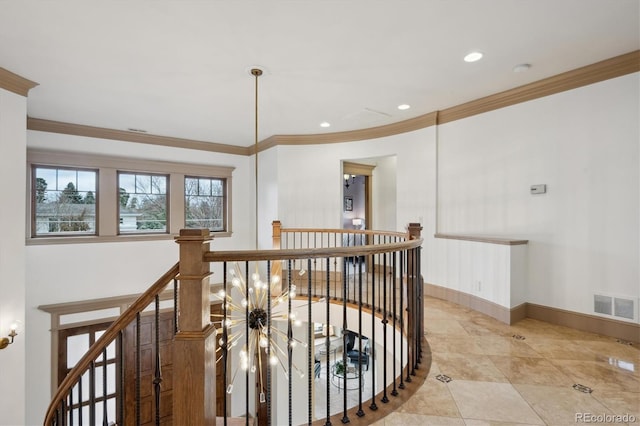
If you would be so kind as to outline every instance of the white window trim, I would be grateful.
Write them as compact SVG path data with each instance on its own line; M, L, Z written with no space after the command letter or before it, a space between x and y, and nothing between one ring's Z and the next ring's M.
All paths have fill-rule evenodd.
M68 244L106 242L166 240L174 239L185 226L184 189L184 176L197 176L226 179L226 231L211 233L217 237L228 237L232 235L232 174L235 167L149 160L81 153L35 149L27 149L27 165L26 216L27 226L26 245ZM31 235L32 209L32 166L46 166L80 168L92 168L98 170L98 190L97 235L72 235L56 237ZM118 171L164 174L169 176L169 193L168 232L160 234L118 234Z

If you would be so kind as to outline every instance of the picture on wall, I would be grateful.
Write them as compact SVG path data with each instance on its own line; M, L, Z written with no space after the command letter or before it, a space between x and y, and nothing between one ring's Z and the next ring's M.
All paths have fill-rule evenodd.
M351 196L345 196L344 199L344 211L353 211L353 197Z

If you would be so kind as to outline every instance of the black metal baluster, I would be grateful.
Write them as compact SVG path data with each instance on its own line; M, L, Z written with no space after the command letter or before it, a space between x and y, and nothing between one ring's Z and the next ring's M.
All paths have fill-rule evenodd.
M387 326L388 322L387 299L387 252L383 256L383 296L382 300L383 306L383 318L382 322L383 326L383 396L381 400L385 404L389 402L387 391Z
M140 347L141 337L140 335L141 319L139 311L136 315L136 331L135 335L136 343L136 362L135 385L135 413L136 425L140 426L141 422L141 407L140 403L141 395L141 351Z
M375 400L376 386L375 388L376 364L376 313L375 315L376 310L375 295L376 297L375 287L377 283L375 278L376 276L375 257L372 255L371 270L371 292L372 290L371 297L372 302L371 313L371 320L372 334L369 347L370 349L370 355L366 355L371 358L367 361L367 371L371 368L374 369L371 375L372 379L372 393L371 399L372 401L369 408L375 412L378 408Z
M311 274L307 273L307 311L308 315L307 320L307 336L308 344L307 348L308 366L308 424L312 423L313 377L312 368L313 364L311 352L314 348L314 345L312 341L313 332L312 319L312 312L311 305L312 301L311 286ZM310 257L307 261L307 271L310 272L311 266L311 261Z
M270 361L272 356L278 356L273 354L272 339L271 340L272 333L271 326L272 328L271 319L271 284L269 279L271 271L271 265L270 261L267 261L267 278L268 282L267 287L267 341L269 342L268 349L268 359L269 361L266 374L267 376L267 393L266 397L267 407L267 424L271 426L272 410L272 365Z
M66 399L62 399L60 403L60 408L57 413L60 413L60 419L56 421L63 426L67 425L67 414L66 416L67 410L66 403Z
M247 300L245 308L245 340L246 344L247 356L248 358L250 356L249 352L249 293L248 293L250 281L249 268L249 263L247 260L245 263L245 283L246 287L244 296ZM245 425L249 426L249 367L245 371ZM263 387L263 382L259 384ZM262 387L259 391L262 392Z
M293 383L292 375L293 361L292 363L293 349L292 345L293 343L293 333L291 316L292 310L292 298L288 296L287 300L288 304L287 308L288 316L287 326L288 348L288 369L289 373L288 388L288 422L289 426L292 426L293 405L292 400L292 381ZM291 290L291 274L288 274L287 285L287 294L290 294ZM291 270L291 260L288 260L288 269Z
M73 405L73 390L76 386L72 387L71 388L69 392L69 402L68 409L69 417L68 415L69 420L69 424L73 425L74 423L73 419L74 421L73 410L74 410ZM63 414L66 419L68 417L67 416L65 412L63 410Z
M409 275L408 266L408 253L404 250L401 254L401 258L404 258L401 262L401 276L405 277L402 289L400 301L400 305L401 335L404 335L405 327L405 311L408 311L410 302L408 299L406 309L403 304L404 291L407 289L407 297L409 297L408 288L408 273ZM407 352L406 365L407 374L404 381L408 383L412 382L410 374L411 368L409 356L410 356L409 346L412 344L409 340L407 347ZM409 320L409 312L407 312L406 319ZM404 383L401 382L402 388L404 388ZM401 355L403 350L401 345ZM407 337L410 339L410 336Z
M400 383L398 387L400 389L405 389L404 380L404 346L402 340L404 333L404 315L403 296L405 283L403 278L404 276L404 252L400 250L399 269L399 316L398 320L400 324Z
M107 396L107 351L105 347L102 352L103 360L103 417L103 426L108 426L108 421L107 404L108 399Z
M223 426L227 426L227 420L228 414L227 409L228 399L227 401L228 395L227 389L228 385L228 339L227 316L227 263L226 260L223 264L223 286L224 298L222 304L223 317L222 322L222 330L223 338L222 351L224 392L223 399Z
M160 331L159 316L160 306L159 295L155 295L155 316L154 320L155 324L155 358L154 379L153 381L155 397L155 420L156 426L160 426L160 396L162 379L160 359Z
M118 335L116 349L118 352L116 368L117 367L118 382L116 390L117 390L117 401L116 424L119 425L124 424L124 388L125 384L124 363L123 333L124 331L120 331Z
M330 417L330 383L329 379L330 369L330 327L331 329L330 320L330 298L329 294L330 290L330 272L329 268L330 264L330 258L326 258L326 263L327 268L326 277L326 284L327 294L325 299L326 317L325 321L326 327L325 345L326 359L326 372L327 376L326 385L326 417L325 426L331 426ZM345 376L345 386L346 384L346 374ZM311 309L310 305L307 309Z
M78 425L81 426L83 425L83 409L82 411L83 403L82 382L82 377L85 375L83 374L80 378L78 382L78 418L79 422Z
M363 295L362 268L362 262L359 255L358 257L358 270L359 293L358 302L358 335L359 339L358 352L358 378L359 382L358 393L358 410L355 414L359 417L365 416L365 414L362 408L362 339L362 306L363 308L362 299ZM345 389L346 387L346 371L345 373Z
M343 291L342 306L343 310L342 327L343 350L342 353L342 362L345 367L345 375L346 377L347 355L347 335L346 330L348 329L347 324L347 299L346 295L347 289L347 269L348 259L343 256ZM343 416L341 420L343 424L349 423L350 421L347 414L347 391L343 392ZM327 372L327 380L329 380L329 372Z
M174 323L174 335L177 334L179 328L178 323L179 318L178 305L178 299L179 287L178 280L174 277L173 284L173 293Z
M91 425L96 425L96 415L95 411L96 401L95 388L96 384L95 379L95 360L91 362L89 369L89 383L90 381L89 390L89 416Z
M394 251L392 261L392 312L393 328L392 326L393 340L392 350L393 362L393 389L391 393L393 397L398 395L396 384L397 372L396 366L398 362L396 357L397 337L397 288L398 284L397 277L397 252Z

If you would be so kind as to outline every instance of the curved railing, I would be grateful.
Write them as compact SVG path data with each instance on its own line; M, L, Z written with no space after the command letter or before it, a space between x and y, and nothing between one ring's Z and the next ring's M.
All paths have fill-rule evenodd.
M401 403L413 389L412 383L425 380L425 371L419 367L424 353L423 298L420 265L421 240L418 227L407 233L373 231L284 228L274 221L274 250L209 251L207 230L184 230L176 240L182 246L180 263L167 272L116 320L64 379L53 398L45 419L45 425L83 424L166 424L179 418L175 424L211 424L213 410L222 424L249 424L250 418L256 418L259 424L287 424L346 422L369 422L388 413ZM132 342L137 349L133 357L120 356L121 363L134 363L136 375L126 378L122 365L117 368L115 389L119 398L107 408L106 376L99 381L107 349L115 341L122 351L122 332L133 323L137 334ZM167 385L158 344L158 319L161 311L172 311L174 318L172 403L161 400L161 392ZM149 314L155 316L154 376L145 382L140 376L140 317L156 302ZM219 383L204 379L214 373L209 357L214 357L220 370ZM161 308L159 299L173 286L173 304ZM215 293L210 294L208 283L212 274L220 282ZM147 409L141 407L141 395L152 395ZM210 315L209 307L217 301L220 312ZM211 397L217 384L217 406ZM314 325L326 329L324 335ZM341 337L332 336L338 329Z

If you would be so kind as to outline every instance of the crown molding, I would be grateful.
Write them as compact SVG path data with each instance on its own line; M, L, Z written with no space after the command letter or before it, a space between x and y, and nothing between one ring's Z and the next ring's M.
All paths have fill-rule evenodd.
M406 120L386 125L363 129L349 131L319 134L299 135L275 135L270 137L259 143L258 150L262 151L278 145L302 145L325 144L352 142L391 136L416 130L432 126L436 124L437 112L433 112Z
M250 148L202 141L156 135L89 126L29 117L27 119L27 129L30 130L106 139L173 147L238 155L250 155Z
M39 84L30 80L29 80L9 71L4 68L0 67L0 88L5 89L12 92L22 96L27 96L30 89L37 86Z
M446 109L440 111L438 117L438 125L505 107L588 85L640 71L640 50L632 52L579 68L512 89L495 94Z
M27 128L31 130L157 145L247 156L281 145L307 145L352 142L391 136L461 119L588 85L640 71L640 49L628 53L525 85L442 110L432 112L406 120L386 125L363 129L331 133L296 135L274 135L259 142L257 146L253 145L245 147L186 139L146 134L33 118L27 119ZM14 91L25 96L27 91L37 84L0 68L0 87L12 90L8 87L21 88L22 92Z

